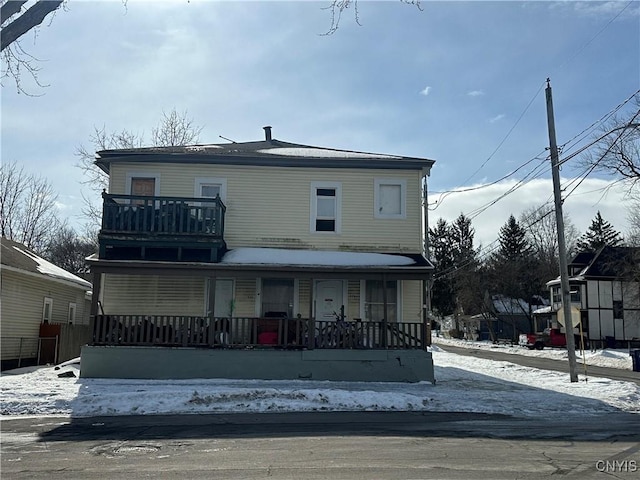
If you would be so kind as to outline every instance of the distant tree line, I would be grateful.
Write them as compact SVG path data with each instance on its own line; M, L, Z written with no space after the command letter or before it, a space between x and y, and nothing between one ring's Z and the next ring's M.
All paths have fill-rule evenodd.
M548 297L547 282L559 276L559 254L553 206L544 206L524 211L518 220L512 214L498 232L498 238L493 247L474 248L474 230L469 219L462 214L450 224L441 218L429 232L431 251L431 259L436 268L431 293L431 306L437 317L454 316L455 321L462 315L481 315L488 319L492 314L494 307L492 298L496 296L508 299L521 299L531 306L541 304L539 299ZM578 252L596 252L605 246L620 246L627 245L618 231L598 213L583 236L578 236L575 227L569 219L565 219L565 233L569 257ZM534 329L531 307L528 311L518 312L529 319L530 325ZM638 239L634 238L629 244L637 244Z

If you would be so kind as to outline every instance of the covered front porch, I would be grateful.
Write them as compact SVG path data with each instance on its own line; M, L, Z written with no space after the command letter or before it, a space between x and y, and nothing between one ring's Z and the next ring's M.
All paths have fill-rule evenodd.
M131 376L133 371L122 365L123 358L128 357L145 366L140 378L191 378L201 375L229 378L308 378L364 380L376 372L370 367L380 361L378 381L418 381L432 378L431 356L427 349L430 344L430 330L425 310L426 280L432 268L427 261L404 256L370 254L366 256L340 255L347 252L315 252L317 258L333 258L333 264L296 265L296 255L305 256L304 251L286 255L286 265L272 256L270 264L257 263L255 258L239 249L226 254L220 263L197 263L91 259L94 282L94 304L92 310L92 343L83 350L82 376ZM178 377L166 377L168 370L178 375L173 368L159 368L169 359L183 366ZM213 364L194 366L180 359L196 357ZM413 373L414 365L421 364L420 373ZM151 357L165 360L149 363ZM244 365L240 375L236 365Z

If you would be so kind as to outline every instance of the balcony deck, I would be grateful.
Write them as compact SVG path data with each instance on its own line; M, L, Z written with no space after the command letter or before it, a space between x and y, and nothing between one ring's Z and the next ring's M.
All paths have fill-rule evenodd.
M119 195L103 193L103 210L102 225L99 237L100 250L99 255L102 259L218 262L225 249L224 234L225 207L219 197L212 199L181 197L170 197L127 195Z

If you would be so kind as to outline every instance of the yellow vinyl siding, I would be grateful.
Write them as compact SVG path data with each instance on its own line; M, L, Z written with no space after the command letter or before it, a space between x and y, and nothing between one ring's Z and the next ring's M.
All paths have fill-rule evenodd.
M256 316L256 280L254 279L241 278L235 280L235 307L234 316L239 317L252 317Z
M389 252L420 252L422 248L421 227L421 175L419 171L401 170L332 169L279 167L160 164L122 164L111 165L110 193L125 194L127 173L158 175L160 196L194 197L196 178L203 177L223 178L227 180L226 202L225 239L230 248L245 246L291 248L308 248ZM342 187L341 233L311 233L310 228L311 182L340 182ZM406 219L380 219L374 217L374 187L376 178L406 180Z
M347 296L346 313L349 320L353 320L357 318L361 318L360 305L360 280L349 280L347 287Z
M310 309L310 293L311 279L300 279L298 283L298 312L294 312L299 315L303 318L309 318L311 312Z
M102 305L105 314L122 315L166 315L203 316L205 307L205 277L164 277L140 275L105 275L102 288Z
M401 290L402 294L402 322L422 322L422 282L414 280L406 280L401 282L402 284Z
M2 359L10 359L17 356L17 351L13 352L13 344L18 345L19 341L12 340L22 338L38 338L42 320L44 297L53 299L51 323L67 323L69 303L76 303L76 324L88 323L89 312L86 308L85 297L85 290L80 287L76 288L48 278L44 276L25 274L2 267L1 275L1 313Z

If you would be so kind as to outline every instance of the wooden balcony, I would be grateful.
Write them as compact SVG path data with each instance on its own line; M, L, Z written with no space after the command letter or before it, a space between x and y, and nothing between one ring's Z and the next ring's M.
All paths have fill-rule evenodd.
M218 196L214 199L125 195L119 195L103 193L103 210L102 225L99 237L100 249L99 256L104 259L218 262L225 248L224 237L224 227L225 207Z
M299 318L216 318L185 316L107 315L96 315L93 319L93 330L92 345L222 348L334 349L426 349L424 325L419 323L359 322L341 321L321 321Z

